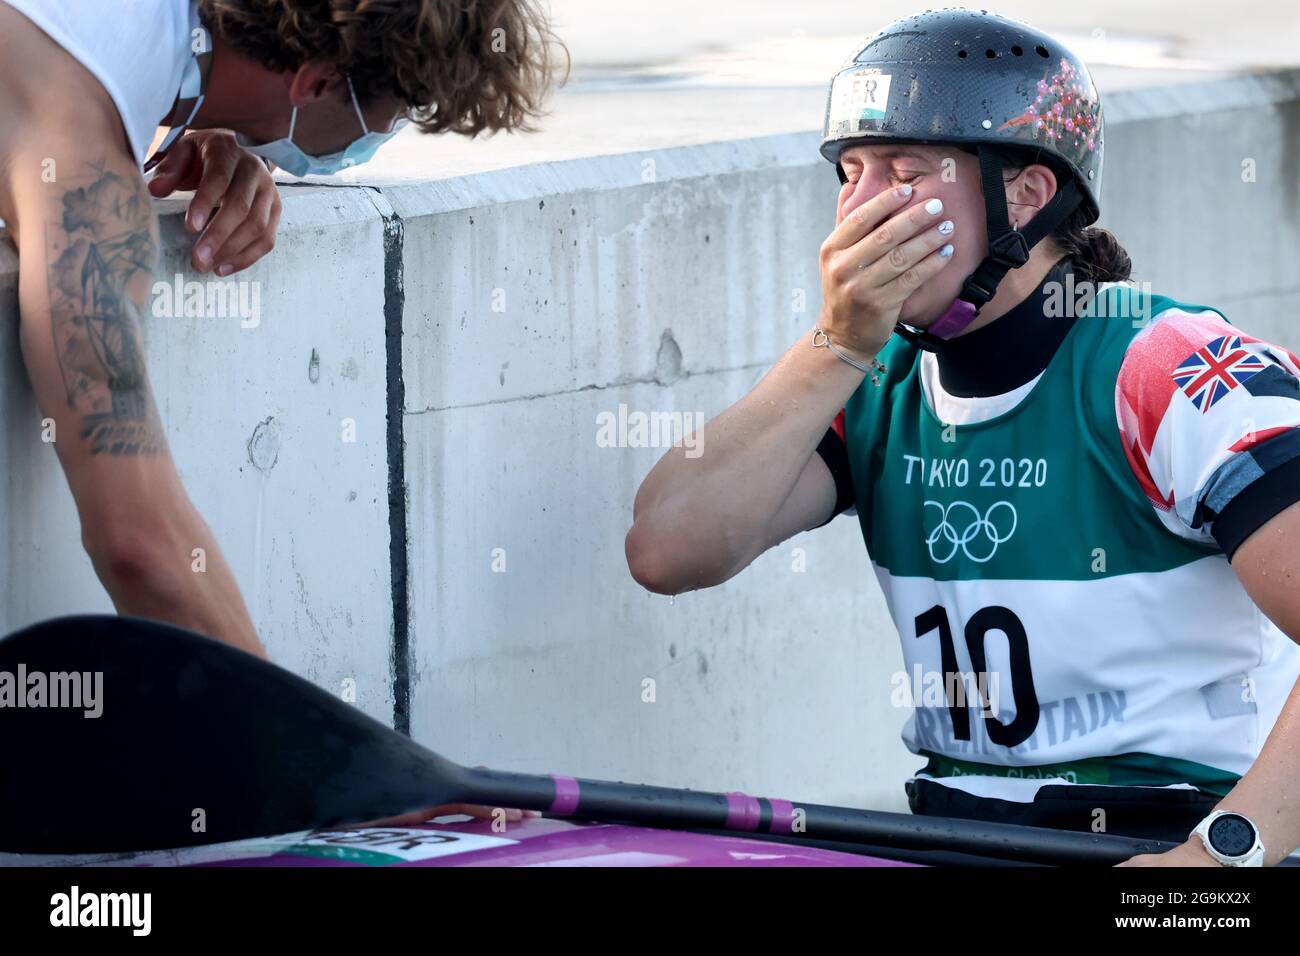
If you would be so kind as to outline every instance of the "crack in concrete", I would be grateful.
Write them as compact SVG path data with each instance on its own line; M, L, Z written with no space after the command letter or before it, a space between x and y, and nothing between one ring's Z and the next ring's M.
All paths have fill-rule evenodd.
M568 389L563 389L552 392L536 393L471 403L424 407L419 409L407 409L404 414L409 417L444 411L476 408L556 397L590 391L598 391L635 385L651 385L668 388L652 373L644 376L629 376L616 379L604 384L590 384ZM698 377L758 369L773 366L774 360L693 371L683 371L672 387L687 379Z

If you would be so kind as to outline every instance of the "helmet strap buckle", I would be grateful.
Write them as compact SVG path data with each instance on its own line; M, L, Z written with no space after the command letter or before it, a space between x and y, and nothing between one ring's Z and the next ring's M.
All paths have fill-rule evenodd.
M1025 235L1013 227L992 238L989 246L988 257L999 265L1004 267L1008 270L1021 267L1029 261L1029 246Z

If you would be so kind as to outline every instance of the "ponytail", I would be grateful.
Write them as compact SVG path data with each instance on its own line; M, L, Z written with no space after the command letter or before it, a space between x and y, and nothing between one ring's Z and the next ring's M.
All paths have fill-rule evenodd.
M1132 275L1132 263L1129 255L1112 232L1104 228L1081 225L1082 211L1077 209L1049 237L1065 256L1069 257L1072 270L1077 280L1095 284L1127 281Z

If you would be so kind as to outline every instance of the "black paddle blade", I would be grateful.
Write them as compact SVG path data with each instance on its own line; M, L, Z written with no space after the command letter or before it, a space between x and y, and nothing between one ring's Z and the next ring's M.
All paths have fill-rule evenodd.
M108 616L77 616L42 623L0 640L0 851L35 853L84 853L175 848L372 820L454 800L463 770L288 671L207 637L157 622Z

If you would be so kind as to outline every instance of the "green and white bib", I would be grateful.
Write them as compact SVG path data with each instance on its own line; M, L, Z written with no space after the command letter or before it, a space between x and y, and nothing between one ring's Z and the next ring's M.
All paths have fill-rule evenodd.
M1014 395L1014 406L983 420L951 425L936 416L934 358L895 336L880 356L887 368L881 388L864 383L845 408L844 429L858 514L868 551L902 640L906 671L895 683L895 700L913 708L902 736L909 749L930 761L918 775L982 796L1027 802L1044 783L1193 787L1222 796L1252 764L1300 670L1300 649L1260 613L1215 543L1171 533L1133 472L1117 422L1116 383L1131 342L1142 330L1130 318L1080 317L1041 376ZM1205 311L1154 296L1140 315ZM1111 286L1106 296L1137 295L1129 287ZM1132 315L1112 302L1108 315Z

